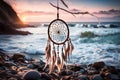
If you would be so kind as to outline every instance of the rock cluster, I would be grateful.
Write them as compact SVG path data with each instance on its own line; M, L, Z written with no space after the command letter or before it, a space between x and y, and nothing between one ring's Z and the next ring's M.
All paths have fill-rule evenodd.
M63 70L59 73L58 74L57 68L55 71L50 74L48 74L49 70L49 68L45 68L47 69L43 70L45 64L42 60L38 61L36 61L32 59L27 59L24 55L20 54L15 54L11 56L9 56L2 51L0 51L0 80L120 80L120 69L117 69L113 66L108 66L103 62L96 62L92 64L86 65L78 65L72 64L74 65L69 65L65 66Z

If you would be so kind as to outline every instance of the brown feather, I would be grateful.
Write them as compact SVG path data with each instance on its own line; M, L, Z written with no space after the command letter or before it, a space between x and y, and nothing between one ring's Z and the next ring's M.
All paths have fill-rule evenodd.
M57 58L57 64L58 72L62 71L61 70L61 61L59 55Z
M69 52L71 55L74 49L74 47L70 39L70 50Z
M67 50L65 44L64 47L63 46L65 53L64 51L64 55L63 56L65 57L63 57L66 62L67 60Z
M50 71L49 74L51 74L54 69L56 60L55 59L53 55L52 60L52 62L50 67Z
M49 74L52 74L50 73L54 70L56 59L56 53L55 48L53 43L53 48L52 52L53 56L52 57L52 62L51 63L50 70Z
M50 54L51 50L50 40L48 38L47 45L45 51L46 59L46 63L44 69L46 68L49 63L49 61L51 57L51 52Z
M62 54L61 52L62 57L61 68L63 68L64 64L65 58L63 50L63 46L62 48Z
M64 49L65 47L63 44L62 53L62 57L64 61L66 60L65 55L65 49ZM64 51L63 53L63 48L64 50Z
M67 54L67 58L69 58L70 52L69 54L70 49L70 45L69 40L67 46L66 50Z

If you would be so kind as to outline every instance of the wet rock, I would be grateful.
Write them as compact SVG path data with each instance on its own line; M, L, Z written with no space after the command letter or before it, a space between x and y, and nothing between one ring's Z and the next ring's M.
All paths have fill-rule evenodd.
M43 68L42 67L38 67L37 69L39 72L43 72Z
M0 70L5 70L5 68L6 67L2 66L1 65Z
M71 80L71 76L65 76L61 79L64 80Z
M34 64L37 68L37 66L40 67L44 67L45 63L45 61L44 63L41 59L40 61L34 62Z
M27 67L27 68L34 69L36 67L32 64L28 64Z
M90 64L89 67L87 69L86 73L90 74L90 75L94 74L98 74L100 72L97 70L93 67L92 68Z
M5 57L6 55L4 52L4 50L0 49L0 55L1 57Z
M107 66L107 68L110 72L110 73L114 74L118 74L118 70L113 66Z
M118 28L119 26L118 25L110 24L110 26L108 27L113 28Z
M69 69L75 72L78 71L80 71L80 69L84 69L80 66L78 65L71 65L67 67L69 68L67 69Z
M99 74L99 71L95 70L90 70L89 69L88 74L92 75L95 74Z
M73 73L73 71L69 70L67 70L67 75L72 75Z
M111 74L111 79L114 80L120 80L119 76L114 74Z
M30 71L28 71L23 77L24 80L40 80L41 79L41 75L38 71L32 70Z
M17 61L24 63L25 61L25 59L23 58L18 58Z
M15 61L19 61L19 60L23 62L23 61L25 58L25 56L21 54L14 54L12 57L13 60Z
M72 75L73 73L73 71L69 70L63 70L58 74L63 76L68 75Z
M111 79L111 73L105 73L104 79L105 78L107 80Z
M94 75L92 80L103 80L103 78L99 75Z
M15 77L13 78L16 78L18 80L24 80L21 78L23 77L17 74L13 76Z
M5 62L3 58L0 56L0 66L4 66Z
M88 77L85 75L79 75L78 78L78 80L88 80Z
M50 76L46 73L42 72L44 73L41 73L41 78L43 78L40 80L44 80L43 79L46 80L51 80Z
M30 70L26 67L20 67L16 70L19 72L21 72L25 70Z
M17 71L13 70L10 70L9 73L13 74L17 74Z
M4 70L0 70L0 78L2 78L6 76L7 76L7 72Z
M85 72L85 70L84 69L80 69L79 73L82 74L86 73Z
M101 69L105 66L105 63L103 62L96 62L91 66L98 70Z
M64 76L67 75L67 72L64 70L59 73L59 74Z
M56 79L57 80L59 79L59 75L53 72L53 73L50 74L51 78L54 80Z
M18 80L16 78L12 77L7 80Z
M15 63L8 61L6 62L5 62L4 66L9 67L13 66L17 66Z

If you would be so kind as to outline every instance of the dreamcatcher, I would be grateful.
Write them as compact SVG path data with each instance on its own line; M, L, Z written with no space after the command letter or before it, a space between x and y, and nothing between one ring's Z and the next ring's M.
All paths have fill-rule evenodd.
M57 0L57 19L53 20L49 25L48 30L48 38L46 47L45 51L46 57L46 64L44 68L45 69L47 65L49 65L49 69L50 69L49 73L51 73L54 69L55 65L58 69L58 72L60 72L63 67L65 64L65 63L69 57L70 53L71 55L74 48L71 42L71 40L69 36L69 30L68 26L65 21L64 21L61 19L59 19L59 0ZM67 5L63 2L65 1L61 0L63 4L67 7Z

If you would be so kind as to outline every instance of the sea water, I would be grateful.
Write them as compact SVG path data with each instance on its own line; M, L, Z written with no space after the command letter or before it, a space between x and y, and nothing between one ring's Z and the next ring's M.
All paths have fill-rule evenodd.
M83 24L87 24L87 25L91 26L91 24L97 25L97 23L69 23L70 25L69 24L70 33L70 37L74 46L74 50L72 55L70 56L71 60L70 59L69 63L80 64L90 64L99 61L104 61L106 64L118 67L120 68L120 28L95 28L91 27L87 28L83 27L82 28ZM25 35L0 35L0 49L7 51L10 54L14 53L18 53L27 54L27 56L36 59L40 59L41 57L44 61L45 59L45 48L48 36L47 34L48 26L49 23L38 23L40 24L36 24L35 27L24 28L18 29L24 31L28 31L32 33L33 34ZM81 37L81 33L85 33L86 32L90 32L94 34L96 36L89 36ZM114 23L103 23L103 25L107 25L112 24ZM120 23L117 23L117 25L120 25Z

